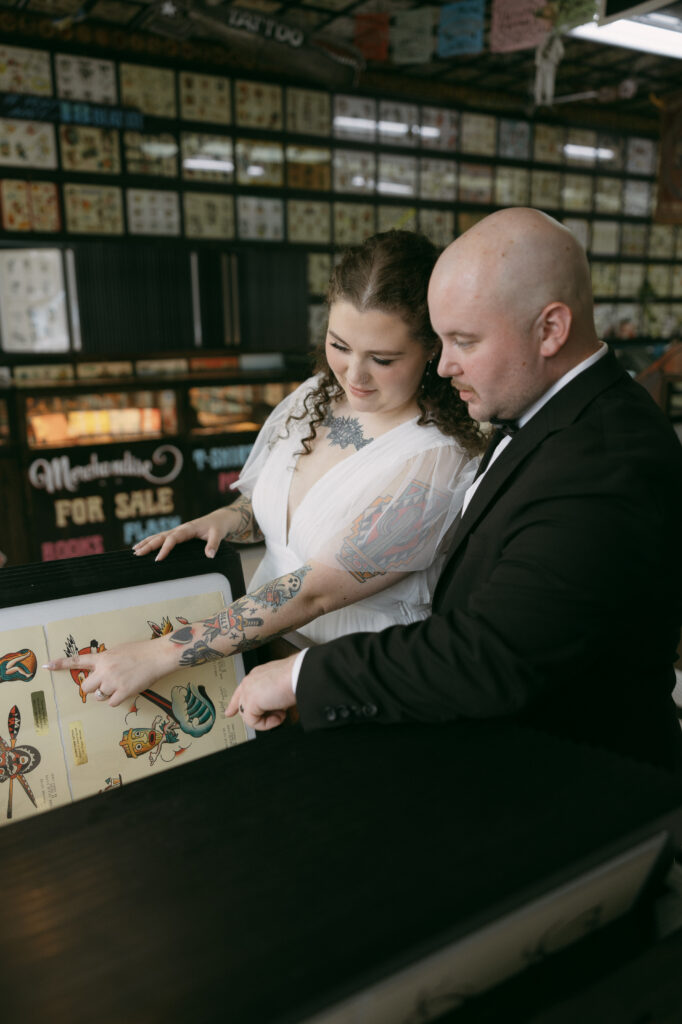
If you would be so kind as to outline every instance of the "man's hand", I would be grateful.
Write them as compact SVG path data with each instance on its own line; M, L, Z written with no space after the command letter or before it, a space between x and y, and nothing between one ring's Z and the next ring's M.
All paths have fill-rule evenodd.
M294 654L286 659L276 660L255 668L244 678L233 695L225 712L226 717L233 717L239 710L245 723L259 731L269 730L281 724L286 718L287 709L294 706L296 702L291 683L293 663L298 655Z

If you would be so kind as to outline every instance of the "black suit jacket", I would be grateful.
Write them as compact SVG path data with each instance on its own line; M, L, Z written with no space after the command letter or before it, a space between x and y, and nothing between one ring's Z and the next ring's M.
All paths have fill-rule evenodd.
M512 440L484 475L455 533L451 555L435 593L432 616L420 623L346 637L307 651L298 682L297 701L303 728L338 726L350 721L396 722L413 720L427 722L506 716L670 767L682 766L682 736L670 695L675 681L673 666L682 615L682 449L668 421L639 384L633 382L609 353L556 394Z

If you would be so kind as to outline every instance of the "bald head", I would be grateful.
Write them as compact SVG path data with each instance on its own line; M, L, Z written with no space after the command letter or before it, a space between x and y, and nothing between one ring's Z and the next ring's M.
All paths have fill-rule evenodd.
M452 381L475 419L517 418L548 390L552 384L598 349L599 344L594 325L590 272L584 251L568 229L536 209L514 208L496 212L482 220L454 242L440 255L430 279L428 299L431 322L443 345L438 372Z
M593 349L596 345L590 272L585 252L569 230L541 211L528 208L512 208L495 212L479 222L446 248L437 262L431 281L433 293L466 287L485 295L487 302L506 312L506 316L519 324L529 321L550 302L562 302L572 311L571 332L567 344L569 350Z

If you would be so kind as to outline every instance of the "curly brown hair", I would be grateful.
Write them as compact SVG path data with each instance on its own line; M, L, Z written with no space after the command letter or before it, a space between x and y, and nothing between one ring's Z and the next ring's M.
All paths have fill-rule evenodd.
M362 244L346 249L331 275L326 295L328 307L338 300L349 301L360 312L374 310L398 315L408 327L411 337L430 354L440 349L440 342L431 325L427 302L428 281L440 251L424 234L403 230L392 230L370 236ZM419 425L435 424L443 434L456 438L469 455L479 454L485 446L485 438L449 380L437 376L434 357L427 363L416 398L420 410ZM324 421L330 406L345 395L329 366L323 341L316 349L314 370L321 375L317 385L306 397L303 412L289 416L288 420L309 418L310 433L301 441L305 452L310 453L318 426Z

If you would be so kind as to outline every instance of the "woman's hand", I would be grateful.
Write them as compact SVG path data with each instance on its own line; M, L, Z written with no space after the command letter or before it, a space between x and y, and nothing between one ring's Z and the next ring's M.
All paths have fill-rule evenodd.
M171 530L151 535L133 545L133 552L137 555L144 555L160 548L155 561L163 561L177 544L196 538L206 541L205 555L210 558L214 557L223 538L230 532L231 508L227 506L216 510L204 516L179 525Z
M177 654L163 637L141 641L121 644L99 653L87 654L50 660L44 667L52 671L78 670L81 690L86 694L94 694L97 700L106 701L110 707L115 707L146 689L163 676L177 668Z
M259 731L269 730L281 724L287 718L287 709L294 706L296 701L292 686L292 670L297 653L287 658L273 661L253 669L242 681L235 691L225 712L225 717L231 717L239 711L245 723Z

